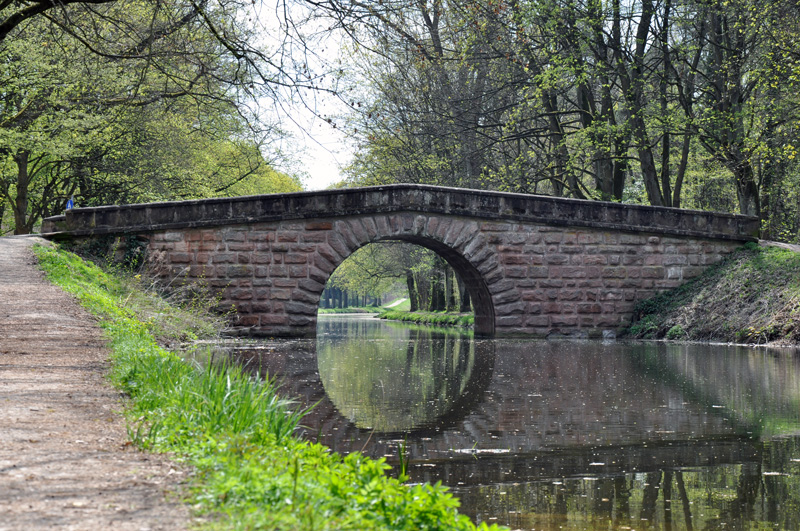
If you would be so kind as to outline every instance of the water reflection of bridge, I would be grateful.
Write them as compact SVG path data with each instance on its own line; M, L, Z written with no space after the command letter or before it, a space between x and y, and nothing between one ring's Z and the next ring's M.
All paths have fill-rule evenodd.
M722 356L717 357L719 368L679 350L655 345L641 347L633 356L628 345L592 343L471 340L457 337L437 344L456 346L461 360L448 360L454 366L471 368L464 381L429 387L423 401L450 400L450 404L434 404L422 411L438 417L420 419L415 428L406 423L393 430L386 424L394 417L386 412L392 402L404 399L391 389L388 402L366 392L361 405L347 404L353 394L344 391L346 377L319 376L317 358L324 355L326 346L315 341L295 341L265 350L242 351L238 357L254 369L280 376L286 391L306 405L316 404L305 420L310 436L340 452L363 451L372 456L396 460L398 443L410 432L407 442L417 480L439 480L451 485L520 480L535 477L560 477L589 470L599 474L654 470L668 462L675 466L698 466L713 463L741 463L757 459L757 447L742 441L742 436L759 430L756 423L764 414L755 413L738 417L724 406L730 404L730 376L699 378L699 372L734 370L744 374L749 396L762 404L791 401L791 389L800 394L793 381L779 385L756 367L749 378L743 367ZM404 330L409 345L416 345L415 364L435 356L435 342L425 341L425 335ZM368 346L381 341L367 333L360 360L339 360L367 374ZM334 355L347 356L333 338L328 346ZM459 389L468 399L451 395L445 389ZM690 368L694 379L681 375L682 368ZM368 429L382 422L380 432ZM418 350L420 345L429 350L423 355Z

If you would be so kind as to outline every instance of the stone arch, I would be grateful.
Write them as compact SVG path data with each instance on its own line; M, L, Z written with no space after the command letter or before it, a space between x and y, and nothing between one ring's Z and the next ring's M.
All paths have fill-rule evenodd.
M360 216L333 222L325 241L318 244L313 264L326 280L343 261L358 249L368 244L383 241L401 241L422 246L435 252L448 262L466 285L475 311L475 334L481 336L492 336L495 332L495 311L491 285L487 278L499 280L503 275L490 275L499 268L499 262L493 250L486 243L476 222L447 216L402 213L394 214Z

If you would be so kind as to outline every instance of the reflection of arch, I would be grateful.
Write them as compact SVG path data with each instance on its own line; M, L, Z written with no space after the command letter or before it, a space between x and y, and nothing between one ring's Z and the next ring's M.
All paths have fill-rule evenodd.
M500 282L502 275L490 275L499 267L499 261L480 233L478 223L458 219L419 215L392 215L372 216L336 221L325 243L318 245L315 264L327 279L342 262L354 252L365 245L381 241L400 241L415 244L430 249L445 259L464 283L472 300L475 313L474 332L480 336L493 336L495 331L495 312L491 286ZM320 289L316 296L318 300L321 295Z
M317 356L319 377L328 399L341 414L350 421L349 427L376 431L383 434L421 432L454 424L470 413L483 396L491 381L494 367L494 343L475 340L467 334L461 336L440 334L430 330L413 330L406 328L407 337L390 340L388 344L362 339L372 334L362 334L350 340L351 344L343 347L339 341L317 342ZM372 320L362 321L382 329L388 323Z

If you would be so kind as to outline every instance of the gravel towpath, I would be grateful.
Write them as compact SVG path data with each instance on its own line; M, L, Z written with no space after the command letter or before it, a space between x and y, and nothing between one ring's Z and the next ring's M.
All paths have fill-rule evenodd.
M0 531L51 529L76 530L166 530L185 529L190 522L188 509L179 503L175 494L186 474L162 456L141 453L130 446L121 414L122 396L105 381L108 351L94 318L83 310L73 298L48 282L37 268L31 246L36 240L32 238L0 238Z

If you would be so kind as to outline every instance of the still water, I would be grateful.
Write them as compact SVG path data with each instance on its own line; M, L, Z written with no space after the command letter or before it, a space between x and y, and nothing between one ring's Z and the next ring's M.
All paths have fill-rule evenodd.
M285 391L303 406L314 406L304 419L305 435L341 453L359 451L398 466L403 445L409 458L410 482L444 482L461 500L461 511L477 521L497 522L518 529L800 529L800 356L797 352L704 345L473 339L468 333L391 323L366 317L320 315L317 340L242 344L229 351L241 365L279 379Z

